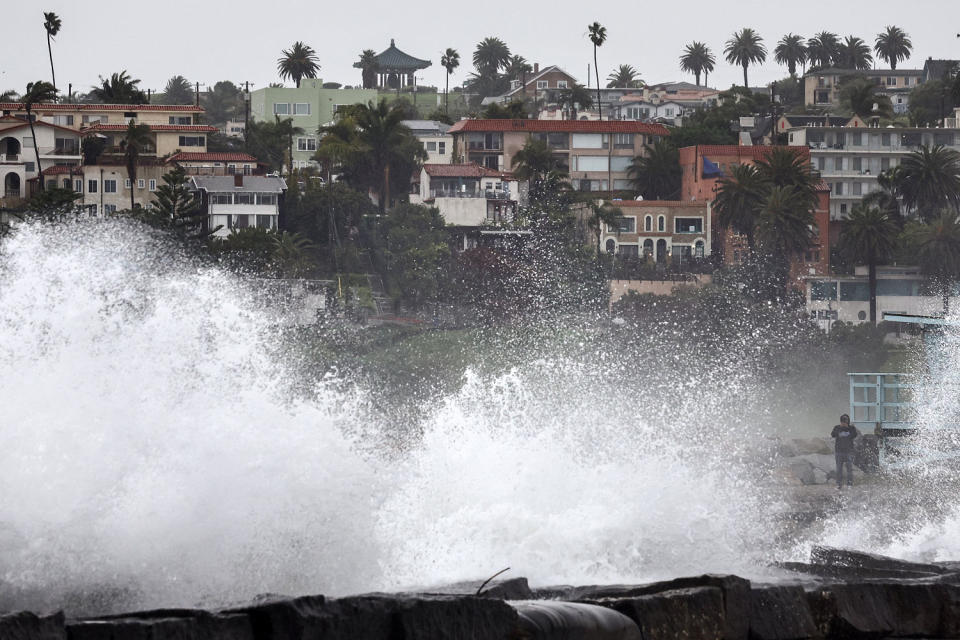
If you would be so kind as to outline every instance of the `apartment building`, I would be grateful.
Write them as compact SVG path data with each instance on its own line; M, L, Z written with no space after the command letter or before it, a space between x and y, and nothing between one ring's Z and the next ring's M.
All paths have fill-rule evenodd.
M190 180L192 189L198 194L203 210L208 217L209 229L217 229L214 234L217 237L226 237L236 229L255 228L278 230L280 205L287 187L285 181L277 176L247 176L237 174L232 176L193 176Z
M409 128L421 143L428 157L426 161L427 164L450 164L452 156L452 137L448 132L450 126L442 122L429 120L406 120L402 123Z
M26 120L10 115L0 117L0 206L15 206L31 195L29 184L38 178L40 170L59 165L66 166L79 166L82 160L80 135L76 130L42 121L34 122L34 134Z
M333 122L339 108L360 103L367 104L378 100L377 89L325 89L321 79L304 78L299 87L269 87L256 90L250 93L250 115L253 120L261 122L267 121L272 122L278 117L282 119L291 118L294 126L302 129L303 133L296 135L294 141L292 159L294 170L317 165L313 159L319 139L318 129Z
M514 156L531 139L542 140L550 147L559 165L568 171L574 190L587 191L631 190L627 171L634 157L646 154L645 145L651 144L670 134L664 125L626 121L572 121L467 119L455 123L449 131L454 141L454 163L475 163L496 171L512 170Z
M136 105L122 104L91 104L46 103L33 106L32 113L36 120L76 130L95 124L127 124L131 118L140 123L155 125L190 125L201 124L204 108L193 105L169 105L147 104ZM0 115L26 118L27 113L22 103L0 103Z
M168 163L180 165L188 175L232 175L236 174L249 175L265 174L268 167L249 154L237 152L180 152L168 157Z
M545 66L541 71L538 63L534 63L532 72L527 74L525 85L521 79L511 81L511 89L505 94L492 99L486 99L484 103L495 102L509 102L513 100L532 99L543 99L550 92L560 91L571 88L576 82L576 78L559 67L554 65Z
M882 127L866 127L861 119L851 119L846 126L795 127L788 130L788 144L809 149L813 168L818 171L831 190L830 220L842 220L863 197L878 189L877 176L882 172L897 167L907 155L923 146L941 145L960 151L960 129L928 128L917 128L894 126Z
M145 123L141 122L138 124L146 124L149 128L150 145L141 150L140 156L153 156L160 157L167 156L179 151L205 153L207 149L207 140L209 135L218 132L217 128L209 125L165 124ZM97 123L86 127L81 131L84 136L94 135L106 141L105 155L122 153L121 143L128 129L128 123L118 124Z
M895 113L905 113L909 105L908 95L911 90L924 81L924 69L881 69L859 70L828 68L810 72L804 76L804 96L805 104L826 108L834 108L840 104L840 94L842 86L845 81L855 77L866 77L878 86L877 94L889 96L893 104Z
M624 200L610 202L614 206L620 208L623 213L616 224L604 225L601 231L601 247L604 252L626 257L644 257L659 263L680 264L709 256L711 252L712 223L711 203L707 201L646 201Z
M448 225L473 227L511 222L525 194L525 188L512 174L489 169L474 163L463 164L426 164L422 167L419 178L412 183L411 204L427 204L437 207Z

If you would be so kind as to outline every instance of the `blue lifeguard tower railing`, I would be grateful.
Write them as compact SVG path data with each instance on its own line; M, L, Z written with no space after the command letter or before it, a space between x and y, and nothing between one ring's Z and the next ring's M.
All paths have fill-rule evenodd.
M849 385L849 413L852 423L862 432L875 434L880 437L880 463L888 463L902 459L902 455L909 446L910 437L923 427L917 423L917 409L918 391L923 383L920 375L899 373L855 372L848 373ZM948 363L942 356L945 329L958 323L940 316L929 316L884 312L883 320L919 326L924 343L928 371L930 376L937 377L938 371Z

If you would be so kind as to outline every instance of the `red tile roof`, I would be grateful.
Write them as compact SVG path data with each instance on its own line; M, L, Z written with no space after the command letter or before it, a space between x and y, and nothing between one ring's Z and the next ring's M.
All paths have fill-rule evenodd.
M40 103L33 106L33 111L47 111L51 110L64 111L163 111L194 112L201 113L206 110L202 107L191 105L170 105L148 104L141 105L119 104L81 104L59 103ZM24 111L23 103L0 102L0 110L15 111Z
M15 130L24 127L29 127L29 123L24 119L13 116L5 116L0 119L0 132L6 132ZM54 124L40 120L34 120L34 127L44 126L78 135L79 132L75 129ZM14 126L5 127L1 126L6 123L14 124Z
M141 123L147 125L152 132L206 132L213 133L219 131L217 128L209 125L175 125L161 124ZM129 125L125 124L110 124L96 123L82 129L83 132L112 131L126 131Z
M679 201L657 200L624 200L620 201L608 201L613 206L623 208L631 208L636 207L640 208L647 207L679 207L702 208L706 205L706 201Z
M42 174L45 175L50 175L73 174L83 176L83 168L79 166L65 166L55 165L43 169Z
M239 162L256 163L259 161L254 157L246 153L228 152L181 152L174 155L169 158L169 162Z
M559 120L480 119L465 119L457 122L449 129L449 133L466 132L561 132L584 133L635 133L666 136L670 134L668 129L660 124L645 123L633 121Z
M466 177L471 178L498 177L508 179L514 179L512 174L498 171L487 168L475 163L465 163L463 164L424 164L423 169L432 177Z

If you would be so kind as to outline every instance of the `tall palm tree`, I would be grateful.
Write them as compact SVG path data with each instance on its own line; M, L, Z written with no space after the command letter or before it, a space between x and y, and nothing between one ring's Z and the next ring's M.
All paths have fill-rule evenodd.
M571 113L570 120L577 120L577 115L578 109L590 109L593 105L593 99L589 90L585 86L575 82L572 86L561 91L558 98L558 102L561 108L569 108Z
M479 76L492 76L497 74L501 69L505 69L509 63L511 54L509 48L504 41L496 37L487 37L478 44L473 54L472 59Z
M519 55L512 55L505 70L508 77L512 80L519 80L527 73L532 72L532 67L524 57Z
M645 154L636 156L628 168L628 176L633 187L646 199L652 200L677 199L681 185L681 171L679 163L679 152L673 144L666 141L656 141L653 145L645 145Z
M789 33L782 38L777 45L774 52L776 62L782 65L786 65L791 76L795 76L797 66L805 64L807 57L806 47L802 36Z
M911 54L913 46L909 36L897 26L887 26L884 32L877 35L875 41L874 50L879 58L885 61L890 65L891 69L895 70L899 62L907 60Z
M718 217L718 224L725 229L730 229L746 237L748 246L752 254L755 247L755 233L759 212L763 203L768 184L754 165L738 164L732 167L730 175L723 178L718 182L717 196L712 203Z
M873 58L870 48L861 38L853 36L847 36L839 46L839 58L837 66L841 68L848 69L863 70L870 69L873 62Z
M47 36L48 51L50 60L52 81L53 86L56 86L54 67L52 56L52 48L51 43L54 37L59 33L61 26L61 19L53 12L44 12L44 26Z
M807 40L806 46L807 52L807 59L812 67L821 68L827 68L838 63L840 48L840 43L837 35L831 32L826 31L822 31Z
M638 79L638 72L632 65L626 64L618 66L614 71L609 74L607 88L621 87L633 87Z
M770 151L756 161L755 166L761 178L773 187L793 187L796 195L810 210L815 207L817 200L816 189L820 182L820 175L813 171L807 157L798 153L796 147L778 146L770 147Z
M181 75L175 75L168 80L163 91L163 103L170 105L181 105L192 104L194 100L194 90L188 80Z
M35 118L32 114L33 105L42 103L55 101L57 96L57 89L50 83L42 81L38 81L27 84L26 91L21 97L21 101L27 117L36 156L37 167L40 189L42 192L45 188L38 145L34 129L34 122Z
M382 177L378 191L380 211L384 213L390 201L390 169L396 162L396 157L399 149L411 134L410 129L402 124L404 117L403 109L398 105L389 105L384 98L378 104L358 105L354 110L354 119L358 130L357 137L358 142L367 153L373 174Z
M570 184L565 180L568 174L559 164L550 147L543 141L530 138L523 147L517 151L512 158L512 169L515 176L521 180L529 181L529 199L532 204L539 204L557 192L569 190Z
M876 207L867 206L861 203L855 206L843 224L840 239L840 247L855 261L868 266L870 305L869 303L870 322L876 325L877 315L876 295L877 285L876 267L890 258L895 250L900 229L895 220L886 212Z
M949 297L951 289L960 276L960 221L955 211L945 211L937 218L927 224L914 226L909 235L908 241L915 251L922 273L937 279L941 287L944 314L949 313Z
M865 119L875 116L879 116L886 119L892 118L894 114L892 102L888 96L877 95L878 85L865 78L855 78L845 82L840 91L840 102L845 105L855 114Z
M18 94L15 90L4 90L0 92L0 103L11 102L16 102Z
M131 78L125 69L119 73L114 73L107 79L99 77L101 85L93 87L90 94L94 99L106 104L146 104L146 94L137 87L141 80Z
M781 301L786 297L792 258L809 248L812 234L811 228L814 221L813 215L803 196L792 186L773 186L769 190L759 210L756 229L757 237L766 254L772 258L778 282L778 290Z
M604 201L599 204L593 197L589 197L586 202L587 206L591 210L591 215L587 222L588 227L595 231L597 266L601 268L601 238L603 225L615 225L623 215L622 209Z
M448 99L449 87L449 80L450 76L459 65L459 61L460 57L458 52L452 48L447 48L445 52L441 57L440 61L440 65L446 69L446 86L444 96L444 103L445 113L449 115Z
M374 50L366 49L360 55L358 62L354 63L354 67L361 69L362 79L362 84L364 89L372 89L376 88L378 64L376 58L376 54Z
M715 57L704 43L695 41L685 47L684 53L680 58L680 70L695 74L696 83L699 87L701 74L704 74L704 84L707 85L707 74L714 70Z
M280 79L292 79L299 89L302 78L316 78L320 69L319 60L314 49L300 41L296 41L289 50L282 50L282 56L277 62Z
M597 83L597 103L599 120L602 120L602 113L601 98L599 76L599 70L597 64L597 48L603 45L606 40L606 29L597 22L588 25L588 35L593 45L594 61L594 65Z
M130 195L131 211L135 206L134 196L136 187L138 168L138 163L141 152L153 145L150 126L146 124L137 124L135 119L131 118L128 123L128 127L122 140L120 146L123 151L125 165L130 183Z
M744 77L744 87L748 89L748 65L755 63L761 63L765 61L767 52L766 48L763 44L763 40L752 28L744 28L740 31L735 33L727 42L724 50L726 59L729 63L742 66Z
M906 156L898 167L898 188L906 210L915 209L923 220L932 220L944 208L949 206L954 213L960 205L960 153L941 145L931 147L924 146Z

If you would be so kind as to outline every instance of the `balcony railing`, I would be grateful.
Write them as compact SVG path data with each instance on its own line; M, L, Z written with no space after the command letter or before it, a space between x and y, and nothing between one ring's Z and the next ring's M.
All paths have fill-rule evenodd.
M0 161L10 163L17 163L21 162L21 155L13 153L2 153L0 156Z
M499 200L511 200L511 195L509 191L501 190L465 191L440 190L430 189L430 198L479 198Z
M482 141L468 141L468 151L502 151L502 146L499 141L495 141L488 145Z

